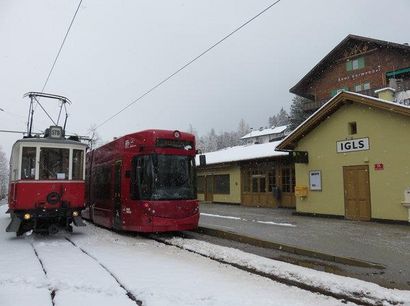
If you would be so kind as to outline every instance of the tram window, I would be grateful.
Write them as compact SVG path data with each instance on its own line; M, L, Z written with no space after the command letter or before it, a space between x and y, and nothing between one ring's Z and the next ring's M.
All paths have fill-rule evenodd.
M68 180L69 162L69 149L51 148L41 148L40 153L40 179L46 180L50 179Z
M35 179L35 171L36 165L35 167L36 155L36 148L34 147L23 147L22 154L21 180L22 179L26 180Z
M75 150L74 148L73 152L72 169L72 179L75 180L82 180L83 178L83 170L84 162L83 164L84 156L84 151L82 150Z

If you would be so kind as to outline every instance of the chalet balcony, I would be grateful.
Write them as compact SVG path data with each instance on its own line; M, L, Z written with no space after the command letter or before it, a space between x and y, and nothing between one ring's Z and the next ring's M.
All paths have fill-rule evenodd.
M328 99L320 101L310 101L306 103L303 104L303 111L312 113L315 111L328 101L331 97ZM396 93L399 92L403 91L410 90L410 78L409 80L405 80L399 81L397 83ZM377 97L379 96L374 92L377 90L382 88L373 88L371 89L363 90L356 93L378 98Z

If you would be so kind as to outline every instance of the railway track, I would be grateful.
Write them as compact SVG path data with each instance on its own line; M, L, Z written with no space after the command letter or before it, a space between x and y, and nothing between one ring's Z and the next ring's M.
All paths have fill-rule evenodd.
M31 245L35 254L35 255L41 266L42 270L43 271L46 278L48 279L47 270L46 270L42 260L41 259L38 254L37 250L32 242ZM49 288L51 301L52 305L55 306L55 302L54 300L56 293L56 289Z
M344 303L350 302L359 305L364 305L368 306L381 305L396 305L401 304L394 301L382 300L376 300L374 299L368 302L369 298L358 293L349 294L337 293L322 287L307 284L301 280L294 280L274 274L267 273L244 265L231 262L227 260L206 254L202 252L183 247L184 243L176 244L171 242L173 237L166 235L162 235L157 234L147 236L156 241L156 242L175 247L201 256L220 263L231 266L249 273L268 278L276 282L290 286L292 286L311 292L335 298ZM184 234L175 234L175 237L189 241L191 238L186 239ZM198 237L193 238L198 239Z
M139 237L143 237L165 245L175 247L179 249L193 253L225 265L231 266L255 275L267 278L275 282L294 287L314 293L334 298L338 300L342 303L353 303L359 305L397 305L401 303L393 301L374 298L369 295L362 295L359 291L346 294L342 292L337 293L324 287L307 284L301 280L290 279L279 275L267 273L251 267L226 260L217 256L208 255L198 251L184 247L184 244L190 244L190 241L201 241L197 237L193 238L184 234L185 233L171 235L169 234L164 235L158 234L143 235L139 234L123 232L117 232L120 236ZM66 243L77 249L83 254L100 266L117 284L124 292L128 299L136 305L142 305L142 301L132 294L132 293L111 270L85 249L80 246L68 236L65 236L64 239ZM35 245L32 244L34 251L47 278L47 264L41 259ZM58 293L58 289L50 288L50 296L53 306L55 297ZM173 238L177 238L185 242L178 244L172 242Z
M102 268L106 272L109 277L113 279L124 292L127 298L135 304L139 306L143 305L142 301L137 298L121 281L109 268L100 262L100 261L78 245L68 237L64 237L68 244L75 248L79 250L86 256L92 260ZM33 242L30 242L36 257L40 264L46 278L50 281L47 266L39 254L38 250ZM49 289L50 295L52 305L55 306L55 298L58 293L58 289L54 288L51 285Z

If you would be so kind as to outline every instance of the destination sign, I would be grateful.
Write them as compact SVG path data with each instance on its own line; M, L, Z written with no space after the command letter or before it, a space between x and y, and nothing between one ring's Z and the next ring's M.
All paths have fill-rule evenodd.
M337 141L336 145L337 147L337 153L342 153L360 151L369 150L369 138L359 138L361 139L356 139L341 141Z

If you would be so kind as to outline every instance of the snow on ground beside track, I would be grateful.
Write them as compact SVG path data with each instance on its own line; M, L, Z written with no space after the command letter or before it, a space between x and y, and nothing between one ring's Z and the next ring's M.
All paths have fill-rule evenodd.
M202 216L217 218L230 219L234 220L238 220L248 222L254 222L262 224L274 225L278 226L295 227L296 227L296 225L288 223L282 223L271 221L250 220L248 219L238 217L221 215L205 213L200 213L201 217Z
M126 296L125 290L121 288L112 276L106 271L93 259L86 255L79 249L74 246L60 234L53 237L33 237L34 245L41 260L46 268L51 287L56 290L55 302L60 306L83 305L126 305L132 306L136 305Z
M338 300L274 282L266 278L257 276L185 251L178 248L172 247L147 239L139 237L127 237L88 225L84 235L73 235L71 239L77 244L95 257L115 274L144 305L154 306L171 305L327 305L347 305Z
M348 295L356 298L362 296L361 300L371 304L382 301L388 306L390 301L394 304L399 303L406 305L410 305L410 291L390 289L384 288L379 285L352 278L340 276L310 269L262 257L244 252L239 250L212 244L202 241L191 239L173 238L171 239L164 239L170 244L219 260L239 265L271 275L296 281L303 284L311 285L317 288L323 288L332 293Z
M269 280L205 258L195 254L145 238L120 235L91 225L84 228L76 228L70 239L97 259L94 260L66 240L64 232L52 237L33 236L16 238L14 233L7 233L3 231L11 219L5 214L6 206L0 206L0 306L51 306L51 291L55 291L54 306L82 305L115 306L127 306L136 304L125 296L124 292L99 263L103 264L137 299L142 300L144 306L185 305L345 305L342 301L284 285ZM32 243L47 272L46 277L31 245Z
M3 205L0 208L0 305L10 305L51 306L51 301L48 281L43 272L40 264L36 257L33 249L29 241L22 239L15 238L15 236L4 231L10 220L5 213L7 206Z

